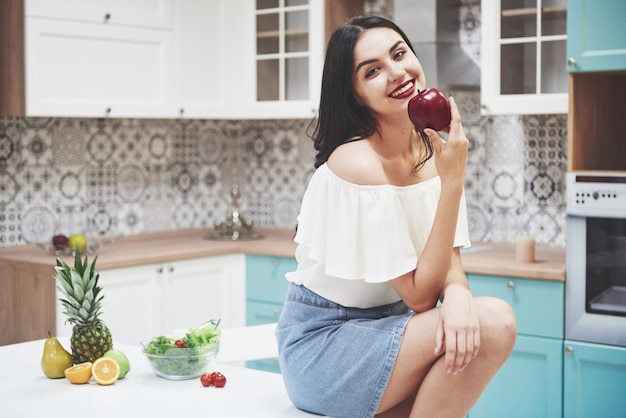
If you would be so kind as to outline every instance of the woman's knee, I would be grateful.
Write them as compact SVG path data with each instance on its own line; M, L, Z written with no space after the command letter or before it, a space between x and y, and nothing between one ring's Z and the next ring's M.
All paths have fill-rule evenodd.
M499 347L507 353L511 351L515 342L517 331L516 319L513 310L509 304L501 299L490 297L477 298L477 303L479 309L481 332L481 347L487 345L495 348Z

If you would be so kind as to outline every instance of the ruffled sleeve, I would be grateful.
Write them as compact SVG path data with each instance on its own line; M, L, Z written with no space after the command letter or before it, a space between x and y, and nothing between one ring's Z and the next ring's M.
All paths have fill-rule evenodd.
M346 279L360 279L370 283L383 283L415 269L418 258L429 234L436 209L440 190L439 178L435 178L416 185L400 187L386 185L376 186L363 186L347 182L331 172L326 165L322 165L315 172L304 195L295 240L297 244L306 248L309 258L323 264L325 275Z

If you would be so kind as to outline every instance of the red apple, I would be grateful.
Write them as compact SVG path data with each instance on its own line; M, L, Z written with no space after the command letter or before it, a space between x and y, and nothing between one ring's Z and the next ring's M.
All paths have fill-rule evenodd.
M57 234L52 237L52 243L55 249L60 250L67 248L69 240L67 236L62 234Z
M435 88L429 88L420 92L418 89L418 94L409 100L408 107L408 111L409 117L414 126L421 131L427 128L430 128L439 131L449 126L451 119L451 113L449 101L440 91Z

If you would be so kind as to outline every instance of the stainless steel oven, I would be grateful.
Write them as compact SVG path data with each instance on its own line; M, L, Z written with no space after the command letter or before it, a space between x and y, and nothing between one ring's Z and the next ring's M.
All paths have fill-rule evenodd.
M567 173L566 267L567 267L566 287L566 316L565 338L574 340L622 346L626 346L626 173L581 173Z

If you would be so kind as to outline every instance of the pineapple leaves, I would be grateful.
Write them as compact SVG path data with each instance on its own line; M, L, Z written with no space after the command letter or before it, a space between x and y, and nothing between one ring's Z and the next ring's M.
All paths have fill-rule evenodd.
M81 257L80 250L76 249L75 254L74 267L77 271L82 273L84 270L84 268L81 262ZM87 255L85 258L85 263L87 263Z
M77 299L83 299L84 297L84 291L83 286L82 279L81 275L77 272L73 270L71 272L71 280L74 294Z
M58 299L65 310L63 312L67 317L67 322L77 326L86 327L90 327L101 322L99 318L103 297L101 294L102 288L98 286L99 274L96 270L97 255L90 264L87 255L82 260L79 252L77 250L74 259L74 266L70 267L67 263L57 257L55 269L56 271L55 280L58 282L56 287L63 297Z

